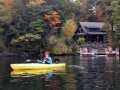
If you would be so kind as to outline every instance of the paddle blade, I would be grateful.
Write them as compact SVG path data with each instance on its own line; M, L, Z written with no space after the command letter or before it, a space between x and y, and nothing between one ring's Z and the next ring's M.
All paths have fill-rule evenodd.
M29 59L24 62L30 62L32 60Z
M53 62L57 63L61 60L58 59L54 59Z

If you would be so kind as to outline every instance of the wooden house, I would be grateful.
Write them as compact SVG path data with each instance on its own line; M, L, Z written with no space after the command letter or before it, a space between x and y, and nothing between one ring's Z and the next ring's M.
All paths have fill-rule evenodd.
M89 42L87 43L92 42L100 42L104 43L107 42L107 36L105 31L101 31L100 28L101 28L106 24L102 22L80 22L79 21L78 26L77 30L76 30L74 35L73 38L76 42L78 39L79 38L84 37L86 42Z

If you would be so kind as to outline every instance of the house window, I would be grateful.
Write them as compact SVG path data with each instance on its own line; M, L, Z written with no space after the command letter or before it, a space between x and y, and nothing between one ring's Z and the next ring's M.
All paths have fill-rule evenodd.
M80 29L78 29L77 33L80 33Z
M100 30L101 29L95 28L89 28L89 32L99 32Z
M83 29L82 30L81 28L80 33L83 33Z

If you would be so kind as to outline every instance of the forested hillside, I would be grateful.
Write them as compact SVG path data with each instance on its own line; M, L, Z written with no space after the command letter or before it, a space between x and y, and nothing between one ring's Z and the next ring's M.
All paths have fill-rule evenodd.
M108 23L112 26L105 27L103 28L107 28L111 27L111 32L113 26L120 27L119 23L120 21L120 11L119 13L120 7L120 1L118 0L105 0L107 1L101 0L50 0L0 0L0 53L4 53L9 52L17 53L26 52L26 53L33 52L38 52L38 53L43 51L48 50L55 54L60 54L70 52L74 49L72 46L72 37L77 27L77 22L81 21L92 22L103 22L103 21ZM115 38L118 40L119 35ZM119 43L118 43L114 45L118 45L119 47ZM114 40L109 43L113 43Z

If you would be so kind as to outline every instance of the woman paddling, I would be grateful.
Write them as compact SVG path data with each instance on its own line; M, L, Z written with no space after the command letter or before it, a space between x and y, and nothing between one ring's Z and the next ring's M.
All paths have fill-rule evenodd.
M52 58L48 55L50 55L50 52L46 51L48 52L45 52L45 58L44 56L43 60L36 60L40 63L47 64L52 64Z

